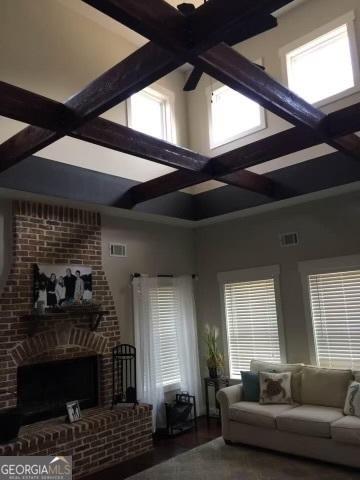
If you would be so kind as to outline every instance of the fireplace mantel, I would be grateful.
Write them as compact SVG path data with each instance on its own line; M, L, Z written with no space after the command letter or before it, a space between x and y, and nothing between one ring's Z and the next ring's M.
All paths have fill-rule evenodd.
M64 311L48 312L41 314L34 312L22 318L28 322L28 334L30 337L38 333L40 326L41 322L46 321L51 321L52 323L56 323L56 321L71 321L76 318L87 318L89 325L89 331L97 331L98 328L103 318L110 313L108 310L92 310L86 308L76 311Z

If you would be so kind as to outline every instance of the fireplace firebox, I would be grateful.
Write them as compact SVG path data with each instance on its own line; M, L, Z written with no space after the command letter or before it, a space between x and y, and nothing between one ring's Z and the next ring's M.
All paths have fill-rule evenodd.
M99 356L90 356L85 357L20 366L17 372L18 394L18 406L23 415L23 423L28 424L66 414L65 404L69 401L78 400L82 409L97 406L99 402L98 388L99 382L98 376L99 372Z

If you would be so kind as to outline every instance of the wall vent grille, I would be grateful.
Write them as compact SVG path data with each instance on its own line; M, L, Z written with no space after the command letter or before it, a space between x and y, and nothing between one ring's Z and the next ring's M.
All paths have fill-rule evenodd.
M280 234L280 243L281 247L291 247L296 246L299 244L299 240L298 233L296 232L289 232L291 233L286 233Z
M127 257L127 247L125 244L115 243L110 243L110 256L115 257Z

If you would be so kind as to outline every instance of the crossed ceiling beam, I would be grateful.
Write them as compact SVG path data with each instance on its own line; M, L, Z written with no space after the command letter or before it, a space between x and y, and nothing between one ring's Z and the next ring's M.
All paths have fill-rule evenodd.
M130 207L136 203L147 200L215 178L219 181L251 190L278 199L294 196L297 192L288 191L285 187L269 180L264 176L254 174L244 169L323 143L317 134L308 129L294 127L220 155L211 159L195 152L141 133L122 125L98 117L68 134L77 139L143 158L176 168L180 170L137 185L119 202L119 206ZM55 129L61 128L61 119L70 114L63 104L0 81L0 114L19 121ZM334 138L360 130L360 103L327 115L325 122L326 128ZM42 115L48 111L48 115Z
M199 172L201 179L212 179L211 174L205 173L210 167L211 162L210 158L192 151L150 136L111 121L98 117L69 133L71 137L84 141L156 162L171 167L190 171L195 173ZM71 112L63 104L46 98L42 96L8 84L0 81L0 114L19 121L31 123L33 130L35 125L44 126L62 132L63 121ZM277 184L266 178L251 172L241 177L237 174L229 177L229 183L253 191L275 198L285 194ZM47 118L48 112L55 115L51 122ZM57 133L46 130L49 136ZM42 110L46 113L45 118L41 114ZM132 204L125 204L130 208Z
M143 10L139 3L135 9L131 0L83 0L87 3L150 39L157 42L169 50L171 49L177 57L189 62L214 78L252 99L268 110L288 121L300 129L299 133L308 141L306 131L321 143L326 143L356 160L360 160L360 140L354 133L337 138L331 136L327 128L326 115L286 88L233 49L222 43L206 50L194 53L181 35L177 35L178 24L181 20L181 13L162 0L152 1L150 13L146 6ZM168 193L170 184L178 189L194 184L188 174L174 172L160 179L156 179L134 187L126 197L126 202L131 198L136 203ZM194 37L201 28L201 23L211 11L217 13L212 18L215 28L220 25L220 32L228 34L225 26L221 31L222 16L229 14L226 8L241 8L242 3L235 0L228 0L228 2L210 1L186 17L188 29ZM154 15L157 21L166 25L159 36L157 27L154 32ZM271 1L262 4L262 13L271 13ZM225 182L230 179L226 173L222 178ZM219 167L216 158L211 166ZM199 34L197 38L201 39L203 34ZM306 141L302 148L307 148Z
M45 106L43 96L40 102L45 111L40 127L31 125L9 139L0 146L0 173L54 142L67 135L122 101L175 69L184 62L153 42L149 43L107 71L78 94L69 99L62 107L54 102ZM292 0L258 0L255 6L253 0L244 0L240 9L238 2L228 1L225 11L221 8L221 22L219 22L219 9L212 6L200 9L192 18L195 27L201 27L205 41L197 42L190 50L195 53L216 43L222 35L234 28L239 28L247 22L250 14L255 15L264 11L274 11ZM188 32L185 26L185 17L163 1L124 0L114 3L115 7L121 3L131 13L121 12L124 23L133 27L141 33L142 17L146 17L146 32L150 21L152 34L162 43L167 43L169 32L163 24L164 16L168 17L170 29L174 38L188 41ZM10 108L4 108L4 114L13 119L18 110L21 98L27 103L31 92L23 93L13 113ZM9 94L9 87L4 86L1 96ZM56 118L49 121L49 109ZM209 25L204 24L204 16ZM246 183L238 185L246 188ZM252 188L256 182L252 181ZM62 110L56 113L56 109ZM106 6L111 7L110 3Z
M153 41L147 44L105 73L78 94L62 104L6 84L0 84L0 114L33 124L0 145L0 172L66 135L182 169L133 187L118 205L130 207L137 203L213 178L276 198L283 198L297 194L271 181L267 178L242 169L286 154L325 142L356 159L360 157L360 139L349 132L357 131L356 121L351 122L345 109L333 117L327 116L292 93L242 56L220 41L257 15L268 15L292 0L225 0L212 0L185 16L162 0L83 0ZM139 133L128 128L96 117L176 68L184 62L188 62L238 91L253 99L272 112L293 123L296 127L212 159ZM338 122L349 125L339 131Z

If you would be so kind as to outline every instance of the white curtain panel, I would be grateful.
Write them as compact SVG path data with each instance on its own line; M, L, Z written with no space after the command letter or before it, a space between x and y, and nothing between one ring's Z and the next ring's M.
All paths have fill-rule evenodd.
M164 391L161 380L161 367L158 324L158 313L156 307L156 302L151 302L150 293L155 291L158 287L158 277L138 277L133 279L133 298L135 342L137 357L137 389L138 397L142 402L151 404L153 407L153 429L164 426L166 422L165 418L164 395Z
M137 375L138 383L137 387L139 400L153 405L153 429L165 426L164 388L162 380L159 336L159 314L156 303L156 290L164 283L164 279L156 277L147 277L143 276L134 278L133 283L133 297L135 336L135 344L137 351ZM193 286L193 281L190 275L181 277L167 278L165 283L174 287L174 305L176 329L176 337L181 381L180 386L181 390L196 396L197 412L201 411L203 406L199 359L196 314Z
M192 276L173 277L173 283L177 300L178 316L176 327L177 327L177 336L181 377L181 389L196 397L197 410L198 414L201 412L203 404L202 395L202 389L200 371L198 342L196 312L193 283Z

